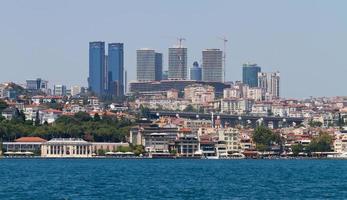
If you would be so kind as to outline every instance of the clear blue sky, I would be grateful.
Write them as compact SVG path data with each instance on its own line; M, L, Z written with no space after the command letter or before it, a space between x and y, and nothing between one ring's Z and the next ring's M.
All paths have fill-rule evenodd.
M30 78L40 77L49 80L51 87L53 83L71 85L87 85L88 63L88 42L98 40L109 42L123 42L125 46L125 67L129 75L127 80L135 80L136 60L136 49L147 47L164 53L165 69L167 65L167 49L176 43L176 37L183 36L188 40L183 44L188 48L188 64L201 60L201 50L205 48L223 48L222 41L218 40L217 36L225 35L229 40L227 48L227 80L241 80L241 65L247 61L258 63L264 72L279 70L281 74L281 92L284 97L298 97L347 95L345 79L347 72L347 1L277 0L250 1L246 0L233 1L195 0L177 0L171 1L147 0L101 1L71 0L48 1L44 0L28 1L9 0L0 2L0 82L7 81L23 82Z

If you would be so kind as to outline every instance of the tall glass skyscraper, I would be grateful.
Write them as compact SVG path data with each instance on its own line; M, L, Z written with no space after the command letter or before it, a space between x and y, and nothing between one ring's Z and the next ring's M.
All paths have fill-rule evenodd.
M120 96L124 95L124 47L123 43L110 43L108 44L107 71L107 90L109 95L113 95Z
M261 72L261 67L256 64L252 64L246 63L248 64L243 64L243 83L248 85L250 87L258 87L258 73Z
M89 90L97 95L102 95L104 94L104 90L105 76L104 77L105 69L105 43L100 41L95 41L97 42L90 42L89 45L89 69L88 86Z

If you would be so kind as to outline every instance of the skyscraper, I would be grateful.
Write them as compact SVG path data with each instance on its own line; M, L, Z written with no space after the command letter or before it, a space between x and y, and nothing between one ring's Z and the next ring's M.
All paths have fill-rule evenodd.
M169 48L169 53L168 72L169 70L168 78L172 80L186 80L187 78L187 48L184 48L180 46L179 47Z
M124 47L123 43L109 43L108 45L107 68L107 88L108 94L113 95L120 96L124 95Z
M246 84L250 87L258 87L258 73L261 72L261 67L256 64L252 64L248 63L247 64L243 64L243 71L242 76L243 74L243 79L242 79L244 84Z
M104 75L105 71L105 43L100 41L96 41L98 42L90 42L89 45L89 70L88 85L89 91L93 92L97 95L103 95L104 93L105 77Z
M163 66L163 57L162 53L155 53L155 80L158 81L162 80Z
M258 75L258 86L263 89L263 91L265 95L265 99L267 100L274 99L278 99L280 96L280 74L279 72L269 73L259 72Z
M155 80L155 60L156 55L155 50L151 49L144 48L142 49L137 50L137 80L140 81L151 81Z
M223 52L219 49L206 49L202 51L202 58L203 62L202 71L202 77L203 81L222 82L224 82L223 65Z
M162 80L162 54L160 53L156 53L154 49L143 48L145 49L141 49L137 50L137 80L140 81L154 81L154 80L158 81Z
M193 66L194 67L190 68L190 80L194 80L201 81L202 79L202 70L197 61L196 60L193 64Z
M54 94L56 96L65 96L66 94L66 86L64 85L54 85L53 95Z

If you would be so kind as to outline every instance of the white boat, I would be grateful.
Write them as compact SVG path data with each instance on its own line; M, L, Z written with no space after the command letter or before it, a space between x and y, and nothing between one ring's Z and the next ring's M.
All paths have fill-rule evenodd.
M347 152L342 152L344 153L329 155L327 155L327 158L332 158L343 159L347 159Z

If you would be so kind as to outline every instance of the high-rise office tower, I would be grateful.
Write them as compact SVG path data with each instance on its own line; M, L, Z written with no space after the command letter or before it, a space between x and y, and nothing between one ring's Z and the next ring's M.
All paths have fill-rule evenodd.
M206 49L202 51L202 58L203 62L202 71L202 77L203 81L222 82L224 82L223 65L223 52L219 49Z
M182 46L178 46L180 47L169 48L169 56L168 69L169 73L168 75L168 79L175 80L183 80L187 79L187 48L183 48Z
M155 53L155 80L158 81L162 80L163 66L163 57L162 53Z
M250 87L258 87L258 73L261 72L261 67L256 64L252 64L248 63L247 64L243 64L243 68L242 66L243 71L242 76L243 74L243 84L247 84Z
M264 95L265 95L265 99L278 99L280 96L280 74L279 72L269 73L259 72L258 75L258 86L263 89Z
M107 87L106 85L107 89L109 95L113 95L120 96L124 95L124 47L123 43L109 43L108 46L107 67Z
M190 68L190 80L194 80L201 81L202 79L202 70L197 61L196 60L193 64L193 66L194 67Z
M32 91L41 91L47 94L48 92L48 81L44 80L40 79L42 78L36 78L38 79L34 79L26 80L26 89Z
M144 48L142 49L137 50L137 80L140 81L151 81L155 80L155 59L156 55L155 50L151 49Z
M156 53L155 50L151 49L143 48L145 49L141 49L137 50L137 80L140 81L154 81L154 80L158 81L162 80L162 54L160 53Z
M96 41L98 42L90 42L89 45L89 67L88 88L89 90L97 95L102 95L104 94L105 78L104 74L105 72L105 43L100 41Z

